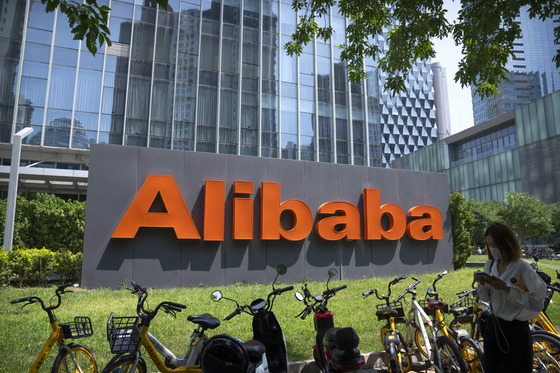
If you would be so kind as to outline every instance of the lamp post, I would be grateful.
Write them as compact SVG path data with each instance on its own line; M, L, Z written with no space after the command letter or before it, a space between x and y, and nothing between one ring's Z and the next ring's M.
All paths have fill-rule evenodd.
M17 192L20 160L22 141L23 138L30 134L34 130L30 127L26 127L19 131L14 136L10 169L10 173L8 191L8 196L6 210L6 215L4 237L4 251L11 251L13 240L13 233L15 217Z

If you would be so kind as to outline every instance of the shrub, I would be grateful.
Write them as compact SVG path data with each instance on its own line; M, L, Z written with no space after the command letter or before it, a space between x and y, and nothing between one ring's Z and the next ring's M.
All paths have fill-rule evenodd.
M16 212L14 224L14 244L23 247L44 247L53 251L66 250L76 253L82 251L85 220L85 202L65 201L54 195L38 193L33 198L28 200L18 195L16 206ZM3 239L5 219L6 200L0 200L0 214L1 224L0 239Z
M81 253L74 254L68 251L53 252L45 248L39 249L25 249L15 246L12 250L7 253L3 252L0 256L0 280L4 283L13 282L20 285L27 284L42 284L52 280L59 282L62 281L79 281L80 277L82 257Z

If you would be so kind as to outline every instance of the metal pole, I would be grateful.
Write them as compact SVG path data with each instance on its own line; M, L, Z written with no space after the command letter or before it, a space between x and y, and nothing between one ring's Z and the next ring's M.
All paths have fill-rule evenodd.
M30 134L34 130L30 127L26 127L15 134L13 142L9 181L8 192L8 196L6 210L6 215L4 237L3 245L4 247L4 251L11 251L13 240L13 233L15 217L17 192L20 160L22 141L23 138Z

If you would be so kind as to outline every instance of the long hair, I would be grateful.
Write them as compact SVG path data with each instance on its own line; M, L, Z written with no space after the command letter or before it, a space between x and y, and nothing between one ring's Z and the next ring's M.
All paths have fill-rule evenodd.
M513 231L508 225L499 222L495 222L487 228L484 234L484 237L491 236L495 246L500 249L504 260L508 263L521 258L522 256L521 248L517 237ZM487 249L489 259L494 259L489 249Z

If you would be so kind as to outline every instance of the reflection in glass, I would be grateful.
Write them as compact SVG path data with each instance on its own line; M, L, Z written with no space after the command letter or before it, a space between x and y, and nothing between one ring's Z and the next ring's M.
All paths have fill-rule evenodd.
M49 102L48 107L50 108L72 110L73 97L75 81L76 67L70 67L60 66L52 65L51 76L49 91Z

